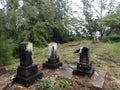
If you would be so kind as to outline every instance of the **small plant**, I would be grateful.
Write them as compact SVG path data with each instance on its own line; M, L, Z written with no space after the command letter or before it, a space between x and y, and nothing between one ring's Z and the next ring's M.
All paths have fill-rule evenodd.
M75 86L77 83L73 80L66 78L65 78L61 76L59 76L58 79L59 85L61 89L62 87L62 89L66 87L67 86Z
M39 79L36 83L35 86L35 90L62 90L60 88L52 83L51 82L49 78L41 78L43 79Z

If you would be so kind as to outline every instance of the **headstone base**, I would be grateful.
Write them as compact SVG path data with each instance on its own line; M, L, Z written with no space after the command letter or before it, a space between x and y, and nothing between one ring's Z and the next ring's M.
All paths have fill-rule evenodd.
M90 77L93 75L94 71L95 71L93 67L90 68L92 69L87 70L75 69L73 70L72 74L75 75L80 75L85 76L86 75Z
M28 77L33 75L37 73L38 71L38 69L36 64L33 64L33 65L26 67L22 66L18 66L17 71L17 75L24 77Z
M84 70L85 71L89 71L91 69L92 65L92 63L90 62L87 64L81 63L77 63L77 69Z
M48 58L48 62L47 60L44 64L43 62L43 68L54 69L56 69L60 67L61 65L62 67L62 62L59 61L59 57L55 58Z
M43 68L54 69L56 69L60 67L61 65L62 67L62 62L52 63L54 64L49 63L45 62L47 63L43 63Z
M48 63L54 64L58 62L59 62L59 57L55 57L57 58L48 58L48 61L45 62Z
M37 73L29 77L25 77L17 75L16 76L13 80L17 83L24 85L26 87L30 86L31 85L35 82L36 79L41 79L43 74L42 72L37 72Z

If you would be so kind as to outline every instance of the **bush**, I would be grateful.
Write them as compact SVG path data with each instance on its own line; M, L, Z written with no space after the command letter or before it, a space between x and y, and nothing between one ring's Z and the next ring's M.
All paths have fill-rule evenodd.
M104 42L120 42L120 36L115 34L108 36L104 36L102 40Z
M69 38L69 41L81 41L82 37L80 36L75 35L71 35Z
M19 58L19 47L17 43L15 46L14 44L13 53L13 57L15 58Z
M35 85L35 90L62 90L60 88L52 83L51 82L49 78L43 78L39 80L38 80Z
M1 65L5 65L9 64L12 59L13 54L13 50L14 46L11 40L1 40L0 43L0 63Z
M101 41L103 42L107 42L111 43L111 42L108 36L104 36Z
M114 35L109 36L109 39L113 42L120 42L120 35L118 35L114 34Z

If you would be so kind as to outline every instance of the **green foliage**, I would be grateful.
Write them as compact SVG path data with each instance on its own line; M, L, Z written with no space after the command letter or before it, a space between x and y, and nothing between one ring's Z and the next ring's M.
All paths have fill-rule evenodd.
M12 59L13 53L13 49L14 45L12 41L10 40L0 40L0 63L1 65L5 65L10 64L10 63Z
M36 83L35 86L35 90L62 90L60 88L52 83L51 82L49 78L41 78L43 79L39 79Z
M60 76L58 77L59 85L62 89L66 87L64 86L75 86L77 84L74 80L68 79Z
M12 56L15 58L19 58L19 48L18 44L14 44L13 52Z
M70 41L80 41L82 39L82 35L74 35L70 37L69 40Z
M40 45L43 46L47 45L48 35L48 33L46 29L48 27L45 26L45 22L40 22L42 23L39 22L37 23L36 24L33 28L30 33L29 41L30 41L36 44L36 45Z
M120 36L116 34L111 34L113 35L105 36L103 37L102 41L105 42L111 42L109 43L114 42L120 42Z
M0 16L1 20L0 21L0 65L5 65L10 64L11 60L12 60L13 52L14 47L13 40L10 39L10 36L8 40L7 37L8 37L7 34L8 36L6 29L6 19L7 21L5 14L3 10L0 10Z
M5 27L6 21L6 17L4 11L0 9L0 16L1 20L0 21L0 37L1 41L3 37L4 38L6 35Z
M68 32L68 31L65 27L68 22L66 22L68 18L68 16L66 16L66 13L68 13L67 2L66 0L34 0L36 1L28 0L22 0L21 2L25 3L20 5L18 0L5 0L6 2L5 9L0 9L0 19L1 17L0 24L0 35L4 34L6 38L9 38L14 40L14 42L19 43L23 41L30 41L39 46L46 46L48 42L54 41L59 42L65 42L69 41Z
M101 41L103 42L107 42L111 43L110 39L108 38L110 37L104 36Z
M87 0L82 0L83 6L83 13L85 16L85 21L86 21L84 25L87 30L88 30L88 34L90 35L90 40L93 36L93 32L94 33L99 30L99 27L98 20L93 18L92 4L91 1Z
M120 13L114 12L116 13L111 13L104 17L102 21L104 22L102 23L108 26L112 27L116 28L114 27L119 27L120 23L120 21L119 17ZM114 22L114 23L113 24L113 22Z
M115 35L111 35L108 37L111 42L120 42L120 35L113 34Z
M78 33L80 33L78 31L81 26L82 28L82 24L87 30L88 28L88 34L90 34L92 38L92 33L100 29L102 33L102 28L99 27L101 27L98 23L99 20L95 19L93 19L92 4L89 0L82 0L83 6L83 13L85 17L85 21L83 21L79 22L79 20L75 18L73 18L68 14L72 13L68 11L70 11L70 6L68 6L68 1L66 0L34 0L36 1L28 0L24 0L20 1L23 2L23 5L19 5L19 1L17 0L5 0L6 2L5 9L7 10L0 10L0 19L1 17L0 26L0 33L6 32L5 33L7 38L12 38L15 42L19 43L23 41L30 41L39 46L44 46L48 44L46 43L53 41L63 43L61 42L66 42L70 41L77 40L80 38L78 37L72 37L72 33L70 36L69 32L70 26L76 27L76 30L73 30ZM115 27L119 27L120 25L119 21L120 21L118 16L120 15L119 11L119 5L118 7L114 13L110 14L104 18L103 19L103 23L106 25L111 25ZM85 22L84 25L81 23ZM115 18L117 17L118 19Z
M120 30L120 4L119 4L115 11L110 13L103 18L102 22L103 24L112 28L119 28Z
M19 42L28 40L39 46L42 46L47 45L47 42L52 41L61 42L65 42L69 40L68 37L68 32L65 28L64 20L62 19L65 19L65 11L66 13L68 9L66 7L66 1L64 0L44 0L37 0L33 2L32 0L29 1L25 0L22 2L24 3L23 6L19 7L19 6L17 7L18 2L13 0L11 0L7 2L7 5L10 7L7 12L8 20L8 25L7 27L10 38L11 37L14 39L18 40ZM11 3L12 2L14 3Z

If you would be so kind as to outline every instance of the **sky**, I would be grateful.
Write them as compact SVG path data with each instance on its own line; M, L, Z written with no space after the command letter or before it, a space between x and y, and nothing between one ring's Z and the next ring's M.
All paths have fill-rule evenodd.
M0 2L0 8L3 8L2 4Z

